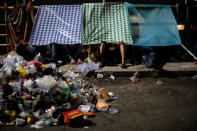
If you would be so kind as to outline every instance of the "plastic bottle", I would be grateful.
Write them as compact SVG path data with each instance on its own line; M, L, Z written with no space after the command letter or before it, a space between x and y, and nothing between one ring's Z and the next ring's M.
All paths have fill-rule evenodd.
M110 113L115 115L116 114L119 112L117 109L113 108L109 108L109 111Z
M17 126L22 125L23 125L25 124L25 120L20 118L17 118L16 120L16 124Z
M97 76L98 79L101 79L105 76L102 74L98 73Z
M156 84L159 86L163 86L163 82L159 80L157 80Z
M70 85L64 81L60 81L59 80L58 85L64 92L65 94L66 92L67 96L70 91Z

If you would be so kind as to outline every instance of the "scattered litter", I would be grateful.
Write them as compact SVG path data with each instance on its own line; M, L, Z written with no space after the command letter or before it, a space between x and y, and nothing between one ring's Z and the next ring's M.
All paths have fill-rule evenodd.
M114 97L114 93L112 92L108 92L108 94L110 97Z
M109 104L103 100L98 100L96 104L96 109L99 111L107 111L109 107Z
M110 79L115 80L115 76L112 75L108 78L112 78Z
M79 65L78 65L77 69L81 71L79 72L83 73L81 74L85 76L89 73L88 72L96 70L100 69L99 68L99 64L95 64L94 62L88 63L85 62L83 63Z
M196 80L197 79L197 75L195 75L191 77L193 78L191 79Z
M36 124L32 125L30 127L38 129L39 129L44 127Z
M164 85L162 81L158 80L157 80L156 84L159 86L163 86Z
M109 108L109 112L114 115L117 114L118 114L119 111L117 109L113 108Z
M129 78L132 82L132 83L136 83L140 81L140 79L136 76L138 75L137 72L136 73L135 72L133 76Z
M79 108L80 111L85 112L89 112L90 108L90 106L86 105L80 105Z
M23 119L17 118L16 120L16 124L17 126L24 125L25 124L25 120Z
M40 62L36 59L33 61L28 62L14 52L10 52L5 58L0 58L1 63L0 74L0 126L11 126L13 125L20 126L28 124L30 127L38 129L46 126L50 127L59 124L63 124L67 126L72 126L79 125L89 118L88 116L95 116L96 111L108 111L113 114L117 114L118 110L113 108L108 102L118 98L111 92L107 92L104 88L100 88L97 86L85 80L83 76L84 76L90 71L99 69L99 65L92 63L83 63L78 66L78 68L82 73L75 73L71 71L64 72L58 69L55 63L44 64ZM99 78L103 78L103 74L98 74ZM84 126L84 128L89 128L89 126ZM110 78L115 79L112 75Z
M98 79L101 79L105 76L102 74L98 73L97 76Z
M134 102L134 104L139 104L139 102Z

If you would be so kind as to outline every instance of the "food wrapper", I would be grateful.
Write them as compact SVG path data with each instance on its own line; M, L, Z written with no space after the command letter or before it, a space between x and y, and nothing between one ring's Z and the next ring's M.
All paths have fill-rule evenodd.
M70 120L73 119L77 118L78 117L86 115L88 116L92 116L96 113L92 112L88 112L86 113L79 110L71 110L73 111L64 112L62 113L64 117L64 122L66 125L67 126L71 125L70 124Z

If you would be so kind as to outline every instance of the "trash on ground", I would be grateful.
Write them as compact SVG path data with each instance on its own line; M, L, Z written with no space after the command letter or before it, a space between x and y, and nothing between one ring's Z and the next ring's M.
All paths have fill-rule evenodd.
M161 80L157 80L156 84L159 86L163 86L164 85L162 81Z
M119 113L119 111L117 109L113 108L109 108L109 112L114 115Z
M98 73L97 76L98 79L101 79L105 76L102 74Z
M49 127L57 125L76 126L83 123L90 117L83 117L86 116L95 116L95 113L99 111L108 111L113 114L117 114L118 110L111 107L108 102L118 98L111 92L107 92L104 88L100 88L97 86L87 81L85 81L84 77L89 71L96 70L100 67L94 63L81 63L78 67L82 74L70 71L64 72L58 69L55 63L44 64L36 60L28 62L14 52L10 52L5 58L0 58L1 63L0 74L0 125L5 126L10 126L15 125L17 126L30 125L30 127L39 129L40 128L47 126ZM85 126L89 127L88 125Z
M193 78L191 79L196 80L197 78L197 74L191 77Z
M115 80L115 76L113 75L112 75L108 78L112 78L110 79Z
M99 68L99 64L95 64L94 62L88 63L85 62L83 63L79 65L78 65L77 69L81 71L79 72L83 73L81 74L85 76L89 73L88 72L96 70L100 69Z
M136 103L136 105L140 103L138 102L134 102L135 105Z
M134 75L129 78L132 82L132 83L136 83L140 81L140 79L138 77L137 71L135 74L134 72Z

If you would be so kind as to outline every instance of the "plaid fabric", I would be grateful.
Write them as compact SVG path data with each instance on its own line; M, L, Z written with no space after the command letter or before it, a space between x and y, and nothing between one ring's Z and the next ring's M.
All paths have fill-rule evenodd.
M33 27L30 39L29 40L29 44L36 45L46 45L51 43L66 44L77 44L81 43L82 21L82 5L41 5L43 6L39 6L36 17L36 20Z
M98 44L102 41L110 42L114 43L118 43L119 41L123 41L127 44L132 44L131 34L129 25L129 21L127 15L126 10L123 3L104 3L106 4L100 3L86 3L88 4L83 4L83 27L82 42L84 45L91 44Z

